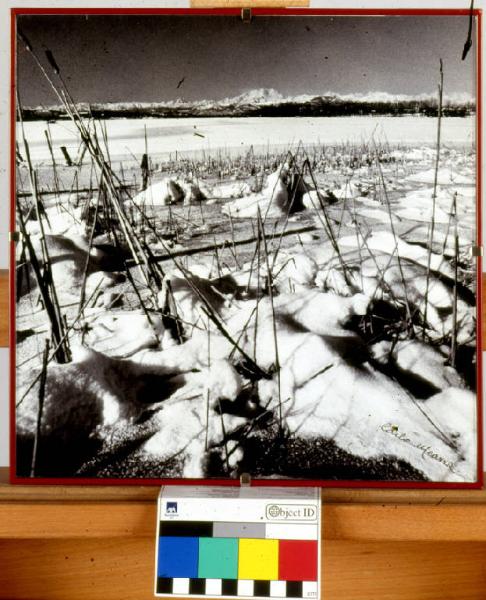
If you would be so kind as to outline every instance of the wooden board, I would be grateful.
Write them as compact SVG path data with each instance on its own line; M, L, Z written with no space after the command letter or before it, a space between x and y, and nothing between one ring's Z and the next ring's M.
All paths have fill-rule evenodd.
M483 600L486 587L486 544L456 543L364 543L333 541L325 544L322 565L322 599L327 600ZM0 541L0 599L49 600L148 600L153 597L154 540L146 538L128 538L121 544L119 539L105 539Z
M323 510L323 540L377 541L465 541L476 542L486 540L486 505L450 505L428 506L372 504L362 505L326 504ZM153 535L156 517L155 502L113 502L109 503L61 502L40 503L34 501L28 502L5 504L0 503L0 539L13 537L29 539L92 538L114 538L149 537Z
M423 491L324 489L322 597L326 600L483 600L486 587L486 491L427 490ZM145 486L96 487L78 486L12 486L7 483L7 470L0 469L0 599L47 600L147 600L152 597L157 488Z
M37 503L58 502L66 503L77 502L107 504L113 502L131 503L136 502L155 502L159 491L157 486L122 485L118 486L98 485L94 486L14 485L8 484L8 468L0 468L0 503L33 502ZM356 504L362 505L371 504L404 505L426 505L431 506L467 504L472 505L481 505L486 504L486 490L444 490L436 489L419 490L340 488L323 488L322 493L323 503Z
M448 492L429 490L422 492L416 491L388 494L395 490L370 490L360 496L353 490L323 490L323 540L398 542L424 541L445 542L486 542L486 490ZM158 488L119 486L115 488L78 486L70 488L59 486L13 486L3 482L0 486L0 539L15 539L111 538L153 537L156 518L156 500ZM421 500L416 504L412 503L414 495ZM6 477L6 470L2 470L2 477Z

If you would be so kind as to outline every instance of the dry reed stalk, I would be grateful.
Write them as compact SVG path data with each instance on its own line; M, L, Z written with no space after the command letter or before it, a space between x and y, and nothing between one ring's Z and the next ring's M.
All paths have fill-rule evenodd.
M235 266L239 269L241 269L241 267L239 263L236 249L234 225L230 209L228 209L229 218L230 222L230 226L232 238L232 251L235 262Z
M142 173L142 184L141 189L146 190L149 184L149 175L150 177L149 169L148 146L147 133L146 124L144 124L144 145L145 151L142 157L141 165L140 165Z
M281 386L281 369L279 357L278 339L277 330L276 314L275 312L273 292L273 280L269 262L268 251L265 236L264 237L263 223L260 211L258 207L257 214L257 220L260 230L262 233L264 254L267 271L269 296L272 314L272 325L274 341L275 363L275 368L277 376L278 409L279 429L279 433L282 433L283 428L282 413Z
M77 190L78 193L88 193L98 191L98 188L91 185L88 187L78 187ZM38 197L49 196L57 194L54 190L37 190ZM29 190L21 190L16 193L18 198L23 198L32 197L32 192ZM70 188L63 188L58 190L58 195L65 194L72 194L74 187L74 181L73 184ZM130 189L134 185L125 183L119 187L122 189Z
M47 361L49 363L55 358L56 354L61 346L65 341L70 332L74 327L82 315L83 311L79 311L78 314L71 324L67 327L63 337L58 344L53 350ZM31 383L26 390L21 398L16 403L16 408L20 405L27 396L39 379L40 377L40 373ZM100 281L86 302L85 307L90 303L97 293L101 284Z
M330 220L326 210L325 203L319 191L318 185L312 169L309 157L307 155L303 165L303 172L308 170L314 187L317 193L317 195L321 212L317 211L317 215L330 241L334 251L337 255L342 268L343 274L347 284L352 288L354 284L352 282L352 276L344 260L341 252Z
M83 164L84 157L87 150L87 149L86 145L82 144L81 145L78 154L79 157L76 160L76 164L78 168L81 168Z
M251 284L251 280L253 273L253 268L254 264L257 254L258 251L259 253L259 229L258 232L258 236L256 240L255 250L254 251L251 258L249 271L247 284L245 290L246 294L248 294L250 289ZM253 233L255 236L255 233L253 229ZM253 224L252 222L252 226L253 228Z
M19 164L23 162L24 162L23 156L22 156L17 140L15 143L15 149L16 163Z
M363 259L361 249L361 245L359 242L359 230L358 232L359 226L357 217L356 206L356 202L353 196L353 220L356 226L355 228L356 236L356 242L358 250L360 265L363 266ZM361 269L360 267L361 287L362 291L364 291L364 283L362 267Z
M432 251L435 227L435 219L436 203L438 179L438 173L440 161L441 133L442 106L443 100L443 86L444 76L442 59L440 59L440 80L438 86L438 114L437 129L436 152L436 158L434 172L434 180L432 202L432 214L427 261L426 288L424 298L424 315L422 333L424 339L425 334L427 319L428 298L431 273L431 265Z
M380 268L376 257L369 246L366 235L363 234L360 224L356 223L357 230L369 255L373 261L378 274L377 284L371 297L371 301L375 298L378 291L382 286L386 288L386 290L390 297L397 305L397 306L401 304L390 285L385 280L386 273L394 257L394 253L390 254L390 258L384 268ZM361 259L361 252L360 254L360 261Z
M222 250L228 246L227 241L217 242L212 244L193 248L186 248L182 250L176 250L171 252L171 255L166 254L162 255L154 255L154 261L159 262L170 260L174 257L189 256L196 254L214 251L217 250ZM320 228L314 225L306 226L285 231L282 234L283 237L314 231L316 231ZM256 231L254 236L247 238L235 240L235 246L251 244L256 242L258 235ZM275 238L275 234L266 234L265 236L267 240L271 240ZM132 266L134 265L132 258L127 262Z
M229 461L229 455L227 441L227 437L226 430L224 422L224 417L223 413L220 399L218 397L218 405L221 423L223 443L225 454L225 464L227 473L229 476L231 471Z
M43 216L45 212L37 194L37 183L36 174L31 161L29 145L26 139L23 125L22 112L19 93L17 89L18 114L21 126L22 139L28 165L29 179L37 217L39 224L42 259L42 270L39 263L33 246L26 228L22 213L19 206L17 206L18 219L21 231L27 245L30 260L51 326L51 334L55 345L59 345L64 333L64 327L54 282L52 276L51 262L48 250L43 223ZM69 362L71 358L68 339L60 346L56 355L57 361L61 363Z
M223 324L219 316L205 296L194 282L190 274L180 262L173 258L173 261L175 265L183 274L189 286L202 302L202 310L211 320L220 332L231 344L234 349L236 349L247 362L250 369L260 378L270 378L270 376L262 369L256 363L243 349L236 340L232 337Z
M135 282L129 268L125 264L125 271L128 279L135 293L149 324L152 328L154 334L157 340L160 342L159 337L157 333L153 322L142 298Z
M201 220L202 225L205 225L205 221L202 206L202 200L199 200L199 205Z
M51 158L53 172L54 186L54 190L57 195L59 194L59 188L60 188L57 170L57 167L53 151L51 138L49 125L47 125L47 129L44 132L46 139L49 151Z
M255 305L240 331L238 336L235 341L239 344L243 336L247 334L247 330L252 320L254 315L256 315L255 324L255 334L258 326L257 320L258 322L258 309L260 301L263 299L263 295L262 297L257 299ZM232 361L236 350L234 346L228 356L228 360ZM254 355L255 363L256 361L256 356ZM256 348L256 342L255 345Z
M270 197L272 200L276 189L277 185L285 165L285 164L292 163L294 159L293 154L288 150L284 158L281 162L277 180L274 185L273 189L271 191ZM264 214L263 219L264 224L268 216L268 213L271 207L272 203L273 202L269 202Z
M66 165L69 167L73 166L73 163L68 151L66 147L65 146L61 146L60 148L62 152L65 159Z
M45 346L43 354L42 367L39 387L36 426L34 437L31 466L30 475L31 478L35 476L36 467L38 462L39 449L41 434L41 426L44 403L47 374L47 367L49 351L49 340L45 339Z
M86 260L83 271L82 282L80 293L79 306L78 310L81 311L83 308L85 298L86 284L88 273L90 261L91 253L94 237L95 230L97 223L98 217L98 213L100 201L100 193L98 193L94 217L88 243L88 248L87 253Z
M99 143L96 128L91 132L80 115L77 107L65 83L60 69L50 51L46 51L46 57L61 85L60 91L56 86L39 59L31 44L19 30L18 35L23 42L46 79L80 133L81 139L87 147L90 154L100 173L100 178L105 184L110 201L110 206L113 210L117 218L125 240L145 282L155 297L156 293L151 286L154 282L160 292L160 285L140 242L122 209L120 196L115 182L119 182L109 164L105 161L103 152Z
M406 310L409 328L413 332L412 312L410 308L410 304L408 298L408 294L406 281L403 270L401 257L398 248L398 236L394 227L393 216L391 209L391 205L382 168L380 163L378 154L376 154L375 159L376 160L379 172L386 205L390 223L390 227L394 240L395 246L395 250L397 257L397 262L404 289ZM377 152L376 147L375 150Z
M179 316L170 281L164 277L162 289L164 293L165 290L165 298L161 309L163 325L172 332L176 340L181 344L185 341L184 331L182 326L185 324ZM194 329L197 324L191 324Z
M50 321L52 336L57 339L61 338L59 327L59 322L56 316L54 307L49 294L49 289L44 280L40 265L31 241L30 236L27 232L24 219L18 204L17 205L17 212L20 231L22 238L26 245L29 255L29 259L36 278L44 305Z
M446 253L447 243L448 239L451 225L451 223L453 220L454 206L456 202L456 200L457 192L454 192L451 203L451 205L449 213L449 217L447 225L447 227L442 248L442 254Z
M258 334L259 314L258 309L261 292L260 276L261 272L261 258L260 254L261 240L261 231L259 226L257 229L258 233L257 246L256 244L257 260L257 301L255 319L254 339L253 344L253 353L255 361L257 356L257 342Z
M221 278L221 274L222 272L218 249L219 250L220 249L224 250L226 246L226 241L223 241L220 246L217 244L215 235L213 235L214 245L213 244L215 258L218 272L218 278Z
M457 221L457 192L454 193L453 208L454 230L454 243L455 247L454 266L454 276L453 299L453 314L452 318L453 320L451 338L451 345L449 357L449 363L452 367L456 366L457 343L458 325L457 313L458 305L458 272L459 250L459 243Z
M207 453L208 447L209 423L210 403L210 390L208 385L206 392L206 420L205 443L205 449ZM208 371L211 367L211 353L210 324L210 320L208 316L207 327L207 337Z
M269 375L262 369L255 362L241 347L233 338L225 328L216 312L206 298L193 281L190 273L181 262L177 261L176 257L167 246L164 240L157 236L159 243L166 249L167 256L182 273L187 283L204 305L202 308L205 313L213 322L220 332L242 356L247 362L251 370L260 378L269 378ZM151 262L155 261L155 257L151 257ZM127 261L125 266L129 267ZM171 283L166 281L163 283ZM176 321L179 321L176 316Z
M282 241L286 231L289 222L290 212L294 202L295 202L296 195L298 188L298 183L294 188L291 199L289 200L286 212L284 225L281 231L278 235L278 240L277 247L273 253L272 264L272 271L275 267L276 261L281 248ZM298 181L302 181L308 193L309 189L301 171L297 165L295 157L292 158L293 162L292 167L294 176L296 171L298 180Z
M30 281L29 271L26 253L27 251L26 244L22 235L20 242L21 242L21 250L19 260L16 264L16 302L19 302L20 299L24 276L26 281L28 294L30 294L31 290Z

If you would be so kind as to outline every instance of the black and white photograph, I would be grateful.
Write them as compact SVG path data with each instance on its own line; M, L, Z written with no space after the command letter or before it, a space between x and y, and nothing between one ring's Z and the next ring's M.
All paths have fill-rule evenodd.
M16 14L14 139L16 240L15 253L15 394L13 479L24 480L227 480L249 474L253 480L311 481L317 486L350 483L477 485L479 453L478 350L478 257L480 214L478 195L478 14L278 14L113 13L27 14Z

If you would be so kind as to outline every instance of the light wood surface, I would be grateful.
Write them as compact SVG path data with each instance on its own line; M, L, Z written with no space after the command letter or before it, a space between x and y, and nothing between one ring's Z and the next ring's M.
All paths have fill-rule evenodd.
M323 540L375 541L428 541L453 542L462 541L477 542L486 541L486 504L470 504L429 506L419 505L367 504L324 504ZM156 517L155 502L64 502L58 501L44 502L32 501L0 503L0 540L14 537L18 539L108 538L153 537ZM35 489L32 494L35 499Z
M486 544L456 543L445 544L375 543L359 543L334 541L324 544L322 570L322 600L484 600L486 585ZM146 538L128 538L121 543L118 539L76 540L37 540L0 542L1 567L0 572L0 598L34 600L148 600L152 597L155 540Z
M50 485L9 485L8 468L2 467L0 471L0 503L33 502L37 503L58 502L68 503L73 502L89 502L100 503L121 502L125 503L138 502L154 502L160 489L156 486L121 485L117 486L99 485L92 486L72 485L68 486ZM324 488L322 492L323 502L331 504L359 504L418 505L427 505L431 506L468 504L469 505L481 505L486 504L486 490L453 490L431 489L419 490L339 488Z
M323 512L322 598L326 600L484 600L486 585L486 490L428 490L424 491L325 489ZM144 600L152 597L156 515L155 503L159 489L147 486L12 486L7 483L7 469L0 469L0 599L49 600Z
M447 491L435 490L420 491L372 490L327 490L323 491L323 539L331 540L398 542L423 541L448 542L486 542L486 490ZM155 507L158 487L102 486L12 486L6 483L7 472L4 468L1 474L4 482L0 484L0 539L17 538L34 539L152 537L156 518Z

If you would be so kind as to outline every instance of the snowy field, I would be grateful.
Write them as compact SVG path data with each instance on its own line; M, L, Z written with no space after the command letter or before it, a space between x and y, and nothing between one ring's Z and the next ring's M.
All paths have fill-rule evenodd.
M176 151L193 155L218 149L227 149L239 153L242 147L266 148L267 144L279 145L287 149L297 146L300 140L305 140L306 144L368 143L373 136L377 141L393 144L433 144L436 136L436 120L425 117L388 117L355 116L351 117L275 118L257 117L253 118L113 119L106 121L109 154L114 159L141 156L145 151L145 128L148 136L148 150L152 156L165 156ZM475 140L475 117L460 118L450 117L442 120L442 137L444 145L453 144L471 146ZM66 146L70 154L75 156L79 146L79 136L75 127L69 120L49 124L56 159L62 160L60 146ZM45 121L32 121L25 124L26 136L31 142L31 152L33 160L50 160L50 154L44 137Z
M476 161L473 119L444 118L439 162L435 151L436 119L418 117L354 118L274 119L112 120L99 132L100 146L113 161L103 183L89 155L83 155L69 121L49 124L55 167L45 137L46 122L25 123L25 133L43 194L41 209L31 199L22 143L18 168L19 210L32 248L18 244L17 359L17 474L26 476L143 477L236 477L246 471L255 477L353 480L475 482L477 454L476 348L476 272L470 249L476 237ZM55 291L61 343L45 351L50 329L44 294ZM51 271L53 284L38 285L31 252ZM65 167L61 146L80 162ZM147 147L149 157L143 170L139 164Z

